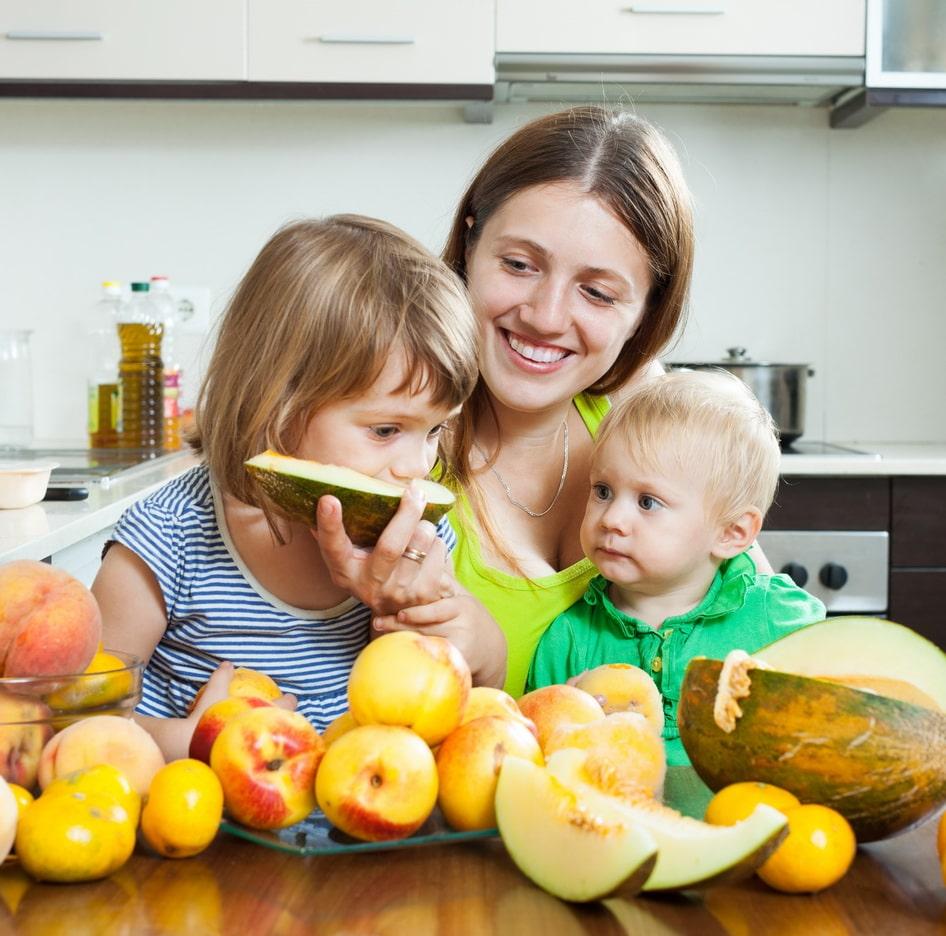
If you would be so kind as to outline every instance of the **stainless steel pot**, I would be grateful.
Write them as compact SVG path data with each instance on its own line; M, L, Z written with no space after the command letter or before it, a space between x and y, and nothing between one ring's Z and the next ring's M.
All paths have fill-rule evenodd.
M816 372L807 364L784 364L752 361L743 347L727 348L728 358L715 362L667 362L666 366L671 369L712 369L721 368L731 372L744 381L772 416L779 430L780 442L783 447L789 446L803 435L806 403L806 380Z

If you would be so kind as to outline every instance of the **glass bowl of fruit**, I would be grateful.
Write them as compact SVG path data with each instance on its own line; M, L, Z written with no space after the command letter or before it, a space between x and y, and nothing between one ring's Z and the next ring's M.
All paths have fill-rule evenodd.
M52 736L74 722L96 715L113 715L129 717L140 700L144 662L136 656L121 651L104 649L98 651L83 672L57 675L0 677L0 774L8 781L30 789L36 786L40 762L44 748Z

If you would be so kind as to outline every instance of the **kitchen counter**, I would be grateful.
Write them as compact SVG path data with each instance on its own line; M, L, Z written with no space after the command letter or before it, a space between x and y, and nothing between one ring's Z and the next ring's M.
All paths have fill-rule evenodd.
M0 510L0 563L21 559L43 560L111 527L129 505L197 464L199 460L187 450L171 456L162 457L152 465L145 464L113 478L106 484L89 482L89 498L82 501L47 501L17 510Z
M868 454L856 455L843 452L824 454L797 454L783 453L781 461L781 473L785 475L802 476L861 476L946 475L946 443L881 443L857 442L838 444L850 449L854 449Z
M118 476L107 486L89 483L90 495L87 500L75 502L48 501L20 510L0 510L0 562L22 559L44 559L108 528L114 524L127 506L197 464L197 458L188 451L174 457L162 459L152 467L142 466L124 476ZM849 447L872 453L868 455L830 454L783 454L781 469L783 475L802 476L833 476L946 475L946 444L904 443L844 443Z
M55 932L162 934L167 933L244 934L382 934L507 936L647 933L652 934L840 934L895 933L901 936L942 933L946 924L946 898L936 854L934 821L889 841L861 847L849 872L839 883L815 896L778 894L756 879L695 892L657 896L615 896L600 902L569 904L545 893L518 871L498 840L304 858L256 845L222 833L202 855L178 861L153 857L139 850L125 867L107 879L83 884L54 885L33 883L13 860L0 869L0 924L4 932L33 936Z

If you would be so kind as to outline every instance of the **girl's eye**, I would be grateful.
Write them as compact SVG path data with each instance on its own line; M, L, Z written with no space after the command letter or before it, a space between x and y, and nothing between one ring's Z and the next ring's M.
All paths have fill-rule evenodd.
M642 510L647 511L653 511L658 509L663 506L656 498L650 495L644 494L639 497L638 502Z
M442 423L432 428L428 434L428 437L433 438L438 438L448 427L446 423Z
M608 485L601 483L596 483L592 485L592 495L597 500L603 502L610 500L611 496L611 490Z
M599 302L608 305L613 305L617 302L616 298L605 293L591 286L584 286L582 288L586 295L595 302Z
M503 257L501 260L501 264L512 272L519 273L528 272L530 265L525 261L513 258Z
M370 431L379 439L389 439L395 436L399 431L398 426L388 425L382 426L374 426L370 427Z

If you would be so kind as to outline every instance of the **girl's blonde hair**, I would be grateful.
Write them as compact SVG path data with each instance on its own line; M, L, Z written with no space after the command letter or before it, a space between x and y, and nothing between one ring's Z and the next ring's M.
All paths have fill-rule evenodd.
M289 455L298 448L308 419L327 402L354 397L370 388L393 353L404 352L408 376L404 386L414 392L429 391L435 406L454 409L466 399L477 381L477 325L462 283L443 263L402 230L379 220L356 215L338 215L321 220L304 220L282 227L262 249L238 286L223 317L215 347L198 400L192 446L203 455L218 486L241 501L268 508L244 469L244 461L268 448Z
M678 370L646 381L621 400L604 419L595 443L593 461L601 447L618 442L633 454L634 461L646 471L660 472L671 466L701 479L706 498L707 515L716 522L729 523L753 506L764 516L774 497L780 470L780 450L777 430L772 418L741 379L722 369L715 371Z

